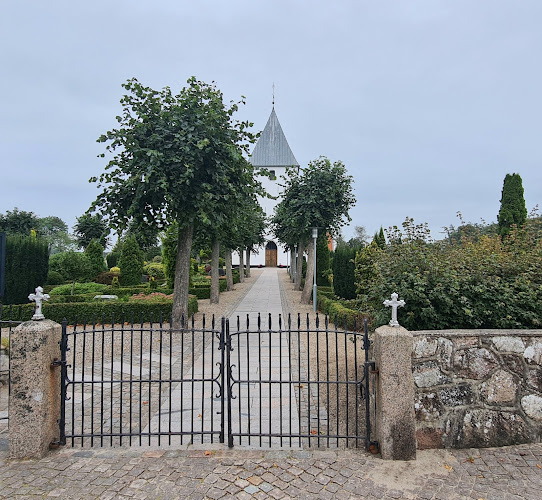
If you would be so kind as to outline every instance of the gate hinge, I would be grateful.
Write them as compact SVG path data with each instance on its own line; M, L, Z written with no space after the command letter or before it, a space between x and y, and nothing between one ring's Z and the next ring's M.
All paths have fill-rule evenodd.
M375 361L371 361L365 363L369 368L369 373L374 374L378 374L379 372L378 368L376 366Z
M59 360L55 358L51 364L50 363L51 368L53 368L59 366L67 366L67 361Z

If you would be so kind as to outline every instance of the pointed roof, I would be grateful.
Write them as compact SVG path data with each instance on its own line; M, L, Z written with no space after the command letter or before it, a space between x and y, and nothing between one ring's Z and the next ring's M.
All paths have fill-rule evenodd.
M250 158L250 162L256 167L293 166L299 166L299 165L289 146L273 107L271 114L265 127L256 145Z

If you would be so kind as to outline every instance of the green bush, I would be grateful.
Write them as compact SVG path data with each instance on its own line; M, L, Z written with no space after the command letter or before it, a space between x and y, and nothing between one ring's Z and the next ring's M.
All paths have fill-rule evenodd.
M102 272L98 274L94 281L101 284L111 285L114 278L119 276L117 275L119 274L108 271L110 272Z
M113 250L113 251L109 253L106 257L106 261L107 265L108 268L117 267L120 256L120 252Z
M64 279L62 275L58 272L57 271L49 270L49 272L47 276L47 285L58 285L63 284L65 280Z
M151 276L159 280L164 280L165 278L164 267L161 263L154 263L154 262L146 265L143 269L143 273L149 276Z
M348 308L341 302L328 297L318 292L317 301L318 310L328 316L331 322L335 323L339 328L343 328L346 326L347 329L351 330L362 331L364 319L368 316L358 313L360 312Z
M48 268L49 257L47 240L32 236L7 235L6 242L5 293L3 300L3 304L16 304L28 302L28 295L34 292L37 286L44 286L47 280L49 266Z
M89 282L87 283L83 283L67 284L58 286L52 289L49 293L51 296L60 295L71 295L73 290L73 295L81 295L93 293L96 294L104 294L108 288L107 285L95 283L96 282Z
M92 280L95 276L91 268L91 264L88 257L85 253L69 251L55 254L50 257L49 266L50 269L60 273L63 277L65 281L77 281L84 282Z
M334 253L333 264L333 285L335 294L340 297L347 299L352 299L356 297L355 265L354 260L356 256L356 249L343 245L338 245Z
M121 271L120 278L120 282L122 286L128 286L140 284L143 273L143 256L135 237L136 236L131 236L122 244L121 254L119 260L119 266Z
M96 239L93 239L88 245L85 250L85 255L87 256L89 263L91 272L93 276L93 279L99 274L106 270L106 265L103 254L104 253L104 249Z
M371 254L359 253L356 262L357 277L362 309L374 315L376 326L389 322L390 311L381 304L395 291L406 301L406 306L398 310L398 319L401 325L410 330L482 328L486 329L541 328L542 314L542 242L528 224L525 229L513 229L509 236L503 240L497 235L487 235L471 240L466 239L458 243L428 241L410 218L403 224L405 235L397 230L384 250L375 251Z
M66 318L69 323L73 323L76 319L78 324L103 321L110 323L113 317L115 322L119 322L123 317L126 322L132 321L141 322L157 321L161 314L164 319L170 318L172 310L172 301L160 303L141 301L136 301L126 302L112 301L102 302L66 303L62 304L44 302L43 307L43 313L47 319L60 323ZM22 321L27 321L31 319L34 308L32 303L15 307L14 317L20 311ZM189 315L195 314L199 309L196 297L190 296L188 308Z

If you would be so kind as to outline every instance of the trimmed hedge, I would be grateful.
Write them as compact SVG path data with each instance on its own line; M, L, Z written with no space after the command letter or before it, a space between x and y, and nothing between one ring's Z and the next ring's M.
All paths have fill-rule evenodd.
M339 327L343 328L346 322L347 329L352 330L355 326L356 331L362 331L364 319L368 316L362 314L357 311L345 307L340 302L326 296L318 291L317 302L318 310L328 316L332 322L337 323Z
M130 321L143 322L157 321L161 314L164 319L168 319L172 311L172 301L160 303L151 303L143 301L123 302L97 302L70 303L58 304L45 302L42 307L45 317L61 324L65 317L70 324L76 320L80 324L84 322L90 323L94 321L101 322L102 318L107 322L111 321L112 316L118 323L123 317L125 321ZM31 319L34 309L34 304L26 304L14 307L13 313L23 321L27 321ZM189 315L195 314L198 310L198 304L195 296L189 296Z

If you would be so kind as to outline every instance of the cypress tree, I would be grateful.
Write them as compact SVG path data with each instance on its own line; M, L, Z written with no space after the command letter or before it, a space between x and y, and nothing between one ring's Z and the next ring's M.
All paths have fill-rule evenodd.
M6 239L6 267L4 304L23 304L28 303L28 295L34 292L37 286L42 286L46 283L48 271L49 253L48 244L46 240L35 236L20 236L16 235L12 236L8 235Z
M143 274L143 261L142 254L136 240L135 236L131 236L123 243L119 262L119 266L121 271L120 280L121 285L128 286L137 285L141 283L141 278Z
M93 279L101 272L105 271L105 263L103 255L104 249L99 242L94 238L88 245L86 249L85 248L85 253L88 258L91 270L92 277Z
M498 216L498 220L499 234L503 237L509 233L512 225L521 226L525 223L527 216L527 211L525 202L521 176L515 173L513 174L507 174L504 180L501 199L501 204Z
M339 245L335 251L333 262L333 280L334 292L336 295L345 299L353 299L356 297L355 276L355 271L354 260L356 256L356 249L343 245Z

